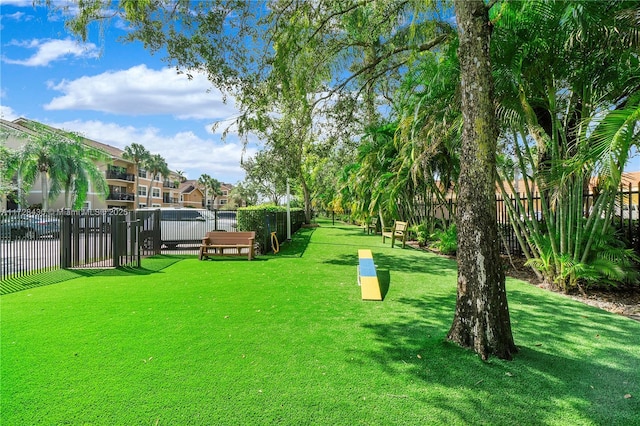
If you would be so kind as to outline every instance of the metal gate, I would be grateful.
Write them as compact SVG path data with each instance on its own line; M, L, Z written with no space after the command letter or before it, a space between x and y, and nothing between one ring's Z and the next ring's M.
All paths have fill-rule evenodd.
M63 214L61 218L60 261L60 268L114 268L126 266L133 267L140 267L141 256L146 256L159 253L159 218L157 212L142 212L120 211L98 211L89 213L81 212L71 212Z

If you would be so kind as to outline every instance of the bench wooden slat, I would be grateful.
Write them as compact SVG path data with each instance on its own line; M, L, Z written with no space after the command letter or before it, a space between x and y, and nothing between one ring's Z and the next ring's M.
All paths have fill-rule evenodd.
M391 245L393 249L396 240L402 241L402 247L405 248L406 239L408 228L408 222L396 221L395 220L393 228L389 231L382 231L382 240L384 244L386 238L391 238Z
M235 255L237 256L244 255L243 249L246 249L248 260L252 260L254 256L255 231L243 232L225 232L213 231L206 234L201 243L199 259L207 258L211 255ZM231 252L225 251L225 249L233 250Z

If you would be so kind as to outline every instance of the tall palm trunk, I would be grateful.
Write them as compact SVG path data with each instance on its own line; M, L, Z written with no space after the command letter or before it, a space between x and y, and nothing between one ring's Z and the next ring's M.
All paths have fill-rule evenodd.
M42 194L42 210L47 212L48 208L48 200L49 196L48 191L49 193L48 184L48 170L44 168L43 167L40 171L41 184Z
M138 202L139 196L138 194L139 190L139 179L138 175L139 169L139 165L140 164L136 163L136 169L134 177L134 210L137 210L139 205L139 200Z
M146 205L147 208L151 207L151 195L153 187L155 180L155 176L152 175L151 178L151 182L150 182L147 194Z

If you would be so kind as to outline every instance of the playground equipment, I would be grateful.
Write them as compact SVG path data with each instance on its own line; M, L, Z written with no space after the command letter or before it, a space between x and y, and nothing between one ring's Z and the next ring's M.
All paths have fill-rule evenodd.
M382 300L382 295L371 250L365 249L359 249L358 252L359 259L358 272L358 283L361 288L362 300Z

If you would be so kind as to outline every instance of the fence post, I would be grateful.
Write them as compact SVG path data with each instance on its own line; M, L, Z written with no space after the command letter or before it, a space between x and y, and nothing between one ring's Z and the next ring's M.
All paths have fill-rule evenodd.
M156 255L160 254L161 250L162 243L161 226L161 209L157 209L153 217L153 236L154 234L153 240L154 244L153 248ZM216 229L217 231L217 224Z
M113 218L113 224L111 228L112 248L112 257L113 267L116 268L120 267L120 258L122 245L121 238L123 231L122 227L126 225L125 216L121 215L114 215ZM126 235L126 229L124 229L125 237Z
M60 237L60 267L63 269L67 269L71 267L71 238L72 234L71 229L71 218L70 214L66 213L62 216L61 224Z

